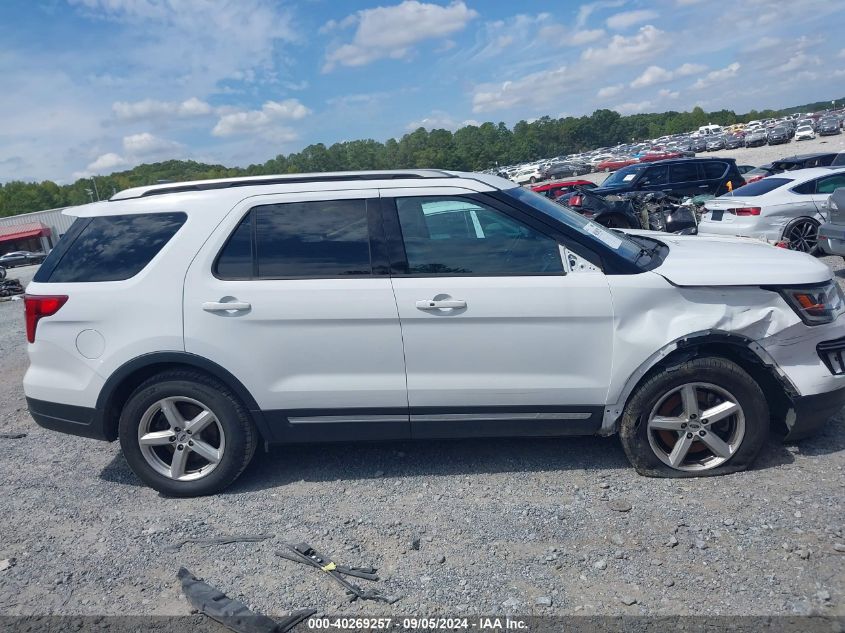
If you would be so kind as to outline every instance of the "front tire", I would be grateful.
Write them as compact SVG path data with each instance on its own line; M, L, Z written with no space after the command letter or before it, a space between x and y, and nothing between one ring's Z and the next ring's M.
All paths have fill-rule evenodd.
M119 438L123 452L133 472L146 484L165 495L175 497L191 497L215 494L230 485L248 465L256 450L258 434L245 408L238 398L221 383L201 373L189 370L176 370L161 373L147 380L134 391L123 408L119 423Z
M765 442L769 432L769 410L763 393L756 381L732 361L718 357L704 357L685 362L672 371L661 371L638 387L626 406L620 425L620 438L627 457L639 474L652 477L675 478L721 475L744 470L752 464Z

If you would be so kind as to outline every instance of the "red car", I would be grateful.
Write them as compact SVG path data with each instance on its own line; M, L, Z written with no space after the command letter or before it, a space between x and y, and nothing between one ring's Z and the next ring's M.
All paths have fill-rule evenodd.
M650 162L668 159L679 158L683 156L680 152L664 151L652 151L640 156L639 161L642 162Z
M638 163L640 159L634 158L619 158L615 159L609 159L601 162L596 166L596 170L602 172L608 172L615 171L626 166Z
M532 190L545 196L552 199L556 199L566 193L570 192L577 186L589 188L594 188L598 186L594 183L587 180L565 180L531 187Z

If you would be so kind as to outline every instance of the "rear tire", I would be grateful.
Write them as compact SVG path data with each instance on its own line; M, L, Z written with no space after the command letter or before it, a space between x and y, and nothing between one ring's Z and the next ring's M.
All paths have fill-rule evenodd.
M230 485L244 470L254 455L259 435L246 409L237 397L223 384L201 373L190 370L172 370L153 376L136 389L123 407L119 423L119 438L124 455L134 473L146 484L165 495L175 497L191 497L215 494Z
M784 229L782 239L788 241L790 245L790 250L795 250L813 255L819 255L821 251L818 241L818 232L820 224L814 219L805 217L794 220Z
M675 478L721 475L745 470L751 465L765 443L769 430L769 409L760 386L738 365L722 357L704 357L688 361L671 371L660 371L637 388L625 408L620 425L620 437L626 456L639 474L652 477Z

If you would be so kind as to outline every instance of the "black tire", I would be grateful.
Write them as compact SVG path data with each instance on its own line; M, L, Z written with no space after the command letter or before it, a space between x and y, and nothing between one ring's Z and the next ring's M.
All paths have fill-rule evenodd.
M0 280L5 279L7 275L7 272L5 267L0 266Z
M796 250L816 256L821 254L821 248L818 242L818 231L820 226L819 222L812 218L807 217L803 217L794 220L787 225L783 232L782 239L788 241L790 250Z
M660 371L638 386L626 405L620 424L619 432L622 445L629 460L639 474L652 477L671 478L681 478L703 476L717 476L744 470L751 465L765 443L769 432L769 409L764 395L758 383L738 365L727 359L719 357L703 357L688 361L671 371ZM679 470L663 462L652 447L647 426L647 417L665 396L681 386L689 383L708 383L724 390L734 397L744 417L744 435L732 455L721 464L706 470Z
M146 484L165 495L173 497L193 497L214 494L226 488L241 474L253 457L259 440L259 435L243 403L224 385L202 373L190 370L172 370L155 375L139 386L128 399L122 410L119 422L119 439L125 457L134 473ZM216 466L206 475L191 481L179 481L159 473L150 465L142 452L138 438L139 426L145 413L159 401L169 397L190 398L201 403L213 413L225 436L225 449Z

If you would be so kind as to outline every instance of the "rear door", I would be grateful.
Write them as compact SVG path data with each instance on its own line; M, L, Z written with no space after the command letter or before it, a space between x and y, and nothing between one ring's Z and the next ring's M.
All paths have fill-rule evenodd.
M270 195L250 198L235 207L207 241L187 272L184 288L185 350L217 363L237 377L255 398L276 441L387 439L409 437L409 427L402 342L396 305L386 264L377 190L347 191Z
M385 227L391 243L392 279L402 326L413 437L524 435L553 435L596 432L600 424L609 384L614 335L610 292L604 273L588 265L589 272L568 272L559 242L548 235L537 222L496 199L458 189L384 189Z
M726 191L725 183L729 165L728 163L719 161L707 161L700 164L699 168L701 172L702 182L698 187L699 193L709 193L714 195L718 195Z
M680 162L678 163L670 163L669 166L667 189L674 195L679 196L693 196L705 193L712 193L709 189L709 185L702 181L699 172L699 165L694 162Z

